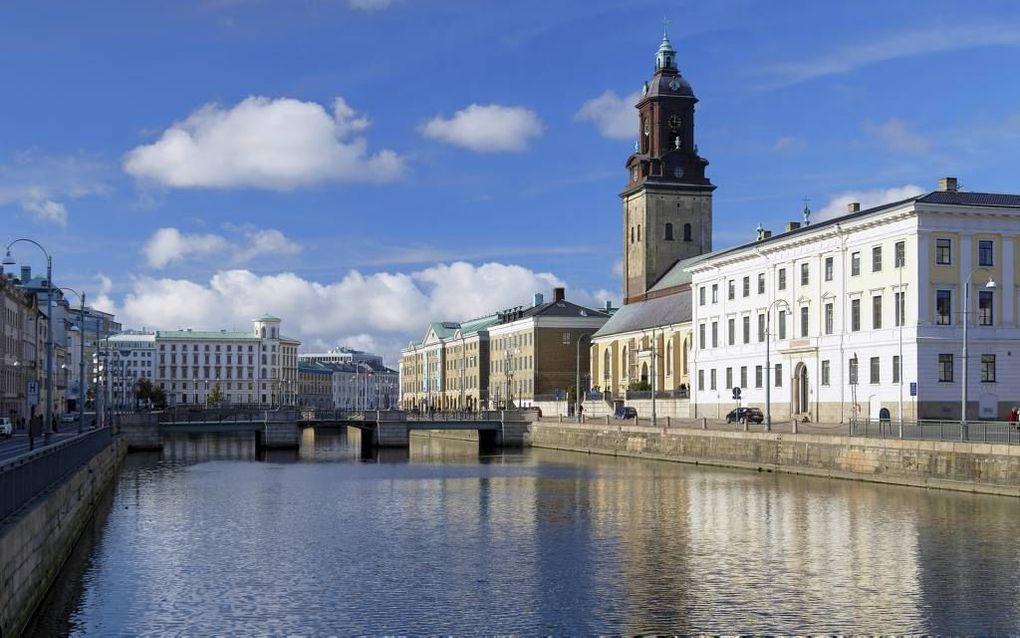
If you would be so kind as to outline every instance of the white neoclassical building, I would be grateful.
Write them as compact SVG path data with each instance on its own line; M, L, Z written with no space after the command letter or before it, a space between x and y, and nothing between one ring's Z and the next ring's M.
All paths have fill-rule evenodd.
M1020 400L1020 320L1017 287L1020 276L1020 195L959 192L955 178L942 178L937 191L863 211L852 205L845 216L796 227L774 237L762 232L758 241L711 253L687 266L692 278L692 331L691 368L693 412L698 416L722 417L735 406L732 388L740 387L742 404L765 407L765 385L770 383L772 418L834 422L847 421L854 413L871 418L959 419L963 392L963 321L968 321L967 418L1004 418Z

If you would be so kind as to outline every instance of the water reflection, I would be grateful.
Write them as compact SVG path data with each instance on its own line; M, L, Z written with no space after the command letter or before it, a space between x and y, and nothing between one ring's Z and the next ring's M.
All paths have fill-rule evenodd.
M480 453L476 442L450 442L415 435L409 450L364 463L358 431L305 430L299 450L284 459L257 463L242 442L183 441L162 457L132 455L121 474L112 505L96 539L84 542L79 568L61 577L76 585L55 592L40 620L40 633L119 634L541 633L545 634L742 632L759 633L1007 633L1019 625L1020 574L1015 525L1020 506L1016 500L535 450Z

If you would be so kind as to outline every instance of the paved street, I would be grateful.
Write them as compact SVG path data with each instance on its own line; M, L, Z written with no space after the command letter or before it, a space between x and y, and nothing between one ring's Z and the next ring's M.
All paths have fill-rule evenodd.
M26 431L16 431L14 436L10 439L0 440L0 463L29 451L29 439ZM58 442L77 435L77 424L62 424L61 431L50 436L49 445L52 445ZM45 446L42 437L38 437L35 442L35 449L37 450Z

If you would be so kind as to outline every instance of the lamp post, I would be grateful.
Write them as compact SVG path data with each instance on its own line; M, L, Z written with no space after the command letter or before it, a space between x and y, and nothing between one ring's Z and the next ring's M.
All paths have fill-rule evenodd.
M988 289L996 289L996 284L987 268L982 267L971 271L965 281L964 286L963 325L962 352L962 373L961 418L961 439L966 439L966 428L967 418L966 414L968 398L968 319L970 312L969 290L972 278L975 273L982 271L990 275L984 287Z
M575 419L579 424L581 421L581 405L582 407L581 392L580 359L579 354L581 342L585 339L590 339L590 335L579 335L576 341L576 359L575 363L576 367L575 404Z
M849 377L849 384L851 388L851 399L852 403L851 414L851 433L853 433L853 429L856 423L859 412L857 400L857 387L859 379L859 370L857 353L855 352L850 360Z
M775 299L768 307L766 313L766 329L765 340L766 344L765 363L765 372L764 376L766 409L765 414L765 431L771 431L771 378L770 353L771 329L771 314L773 307L779 304L785 305L789 312L790 305L783 299Z
M25 242L33 244L41 250L46 257L47 267L46 285L47 289L47 325L46 362L46 388L47 392L46 405L46 427L52 427L52 415L53 403L52 398L53 376L53 296L52 273L52 259L43 246L34 240L26 238L20 238L8 243L6 251L6 255L2 263L5 266L17 264L11 254L11 247L18 242Z
M78 405L78 434L82 434L84 427L85 378L85 361L84 357L85 339L85 330L84 319L85 315L86 293L83 291L78 291L70 288L62 287L60 290L73 293L78 296L80 303L80 331L79 370Z

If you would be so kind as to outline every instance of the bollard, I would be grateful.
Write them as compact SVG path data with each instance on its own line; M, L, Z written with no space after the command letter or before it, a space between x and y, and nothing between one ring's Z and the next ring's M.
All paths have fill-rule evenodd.
M671 427L671 417L667 415L666 418L666 427L667 429Z
M748 419L745 418L741 420L743 425L743 429L744 433L749 431L749 423Z
M797 435L798 431L798 423L796 418L792 419L792 433Z
M605 417L607 427L610 423L610 417L608 414Z
M702 416L701 421L701 429L706 430L707 430L707 418Z

